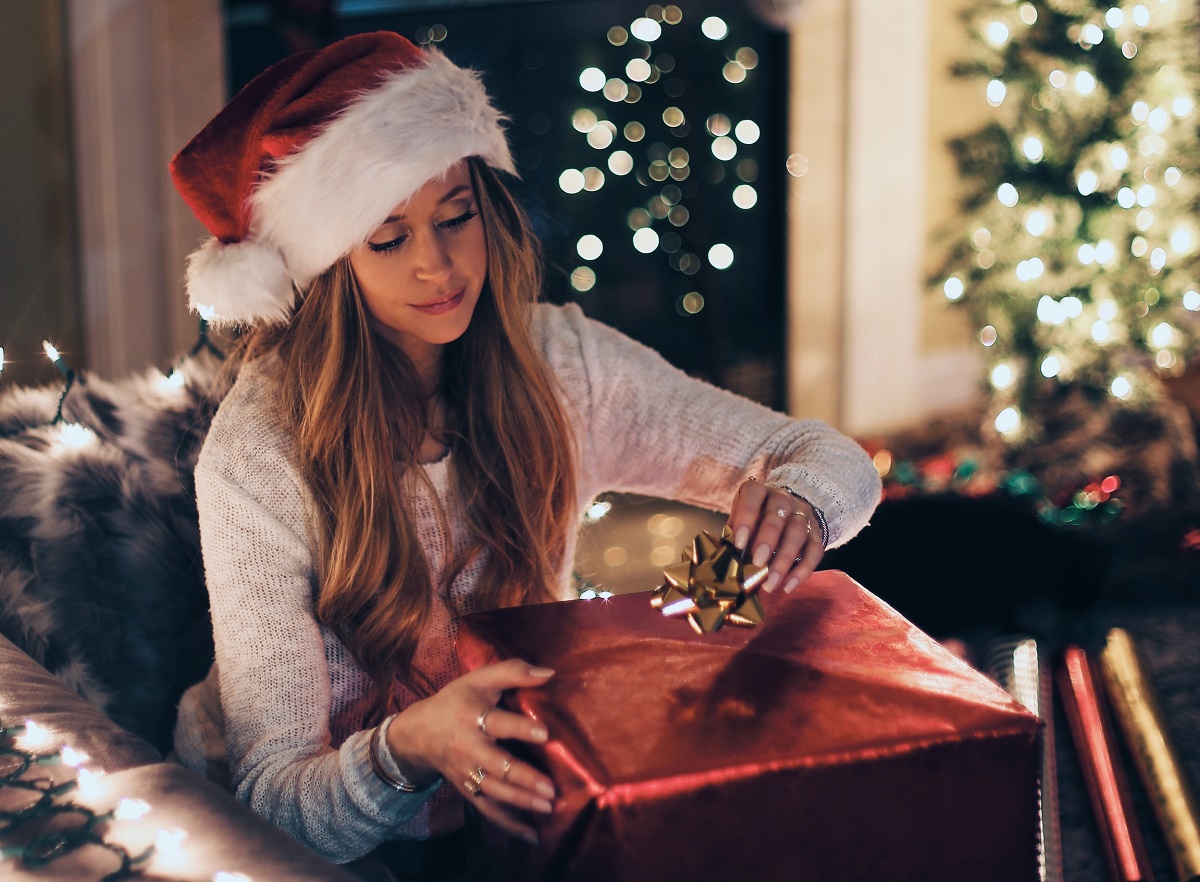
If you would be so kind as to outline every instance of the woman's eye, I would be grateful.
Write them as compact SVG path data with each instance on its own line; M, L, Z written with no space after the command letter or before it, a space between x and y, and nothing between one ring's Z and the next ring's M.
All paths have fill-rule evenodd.
M458 216L445 221L442 225L443 228L451 229L455 229L463 226L476 217L478 214L477 210L471 209Z
M380 243L369 242L368 246L371 251L377 253L385 253L396 249L406 240L407 236L401 236L394 239Z

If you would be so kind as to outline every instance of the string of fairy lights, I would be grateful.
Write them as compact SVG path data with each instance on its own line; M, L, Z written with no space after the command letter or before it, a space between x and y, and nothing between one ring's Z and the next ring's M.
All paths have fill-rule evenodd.
M723 272L733 266L736 254L729 242L689 242L689 184L698 160L679 141L690 133L693 123L676 102L687 86L677 74L679 60L657 45L667 29L684 25L684 14L678 6L653 4L628 25L613 25L605 35L610 46L626 50L620 69L607 71L597 66L584 67L577 76L580 88L597 102L576 108L570 124L602 158L560 170L557 186L568 195L598 191L608 183L608 174L620 179L630 175L651 194L627 211L628 246L641 255L664 254L672 270L692 278L706 265ZM746 149L760 141L759 123L718 111L702 120L708 136L708 150L717 161L716 178L725 179L728 165L734 182L729 195L736 208L749 211L758 204L759 163ZM741 84L749 79L760 62L755 48L734 43L728 23L715 14L699 21L700 36L724 47L720 76L729 84ZM618 243L605 243L596 233L584 233L574 245L580 262L570 274L570 285L578 292L591 291L598 282L595 264L607 247L618 247ZM651 89L660 90L668 102L662 110L618 124L608 106L638 105ZM683 315L695 315L705 307L702 291L694 289L680 295L675 308Z
M970 55L954 71L980 84L979 97L992 108L987 126L951 144L967 189L938 280L945 297L969 309L986 355L994 428L1011 444L1037 440L1043 426L1036 398L1054 384L1083 386L1114 406L1146 406L1160 394L1159 376L1181 374L1196 351L1200 326L1200 140L1197 136L1197 10L1195 0L1142 0L1138 2L1022 2L983 0L967 13Z

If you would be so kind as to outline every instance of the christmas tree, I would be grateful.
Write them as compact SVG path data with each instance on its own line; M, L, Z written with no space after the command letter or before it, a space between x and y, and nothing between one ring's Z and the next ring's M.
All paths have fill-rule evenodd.
M979 82L979 98L995 108L987 126L951 143L963 182L962 208L950 231L936 282L946 297L970 311L985 353L990 392L989 423L1008 448L1029 448L1042 440L1055 403L1067 388L1086 396L1091 408L1135 410L1158 407L1162 376L1183 373L1200 343L1200 142L1197 135L1198 36L1195 0L1153 0L1116 4L1091 0L979 0L963 14L970 40L967 56L953 72Z

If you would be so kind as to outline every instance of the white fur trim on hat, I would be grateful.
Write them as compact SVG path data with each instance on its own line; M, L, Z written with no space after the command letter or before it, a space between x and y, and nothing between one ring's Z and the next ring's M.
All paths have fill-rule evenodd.
M217 327L259 323L272 324L287 320L294 298L292 280L281 254L276 248L255 240L224 244L214 237L209 239L188 258L186 280L190 306Z
M255 189L250 198L252 237L277 246L291 276L300 288L368 238L397 206L407 201L424 183L444 175L457 161L476 155L494 167L515 172L498 111L492 107L477 72L460 68L436 50L426 48L422 65L390 73L380 86L353 100L333 121L295 153L281 161L276 171Z

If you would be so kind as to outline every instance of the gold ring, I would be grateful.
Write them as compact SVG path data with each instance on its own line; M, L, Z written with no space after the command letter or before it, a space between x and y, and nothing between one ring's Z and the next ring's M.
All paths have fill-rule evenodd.
M509 780L509 775L512 765L511 759L506 758L503 763L501 779L507 784Z
M805 520L806 526L806 534L811 534L811 521L807 515L803 512L797 510L792 513L792 517L797 516L801 517Z
M478 797L482 795L482 783L486 776L486 772L480 767L477 768L471 772L468 778L464 783L464 786L473 797Z
M480 714L477 718L477 726L479 730L483 735L488 736L488 734L486 727L486 716L495 708L489 707Z

